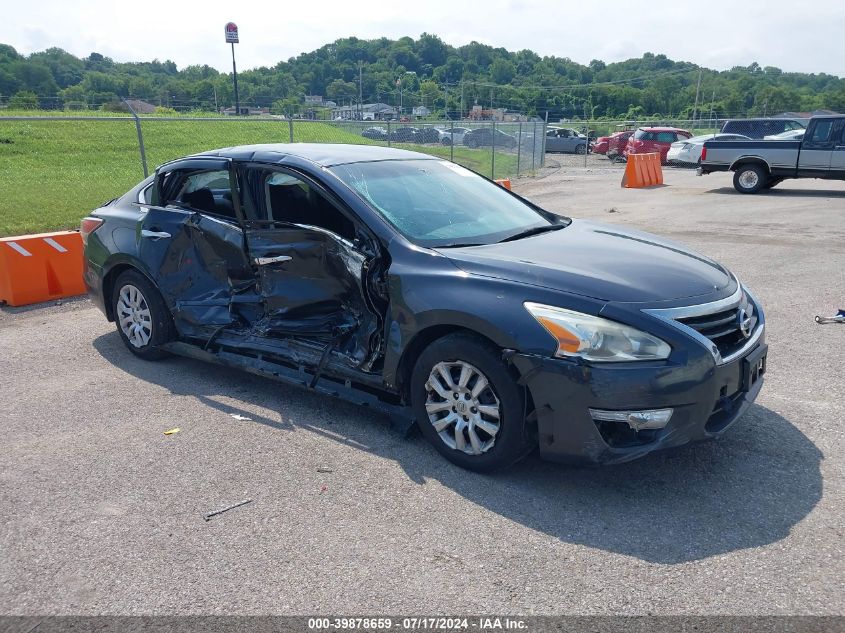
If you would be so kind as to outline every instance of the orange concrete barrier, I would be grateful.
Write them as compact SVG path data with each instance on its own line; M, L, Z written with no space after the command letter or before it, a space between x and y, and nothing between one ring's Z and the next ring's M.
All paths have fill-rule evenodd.
M622 187L631 188L636 188L645 187L663 184L663 178L660 153L649 153L647 154L628 154L625 172L621 184Z
M513 190L511 188L511 183L509 179L496 179L495 182L501 186L509 190Z
M13 306L19 306L83 294L87 291L83 281L83 245L79 232L66 231L23 236L0 238L0 301Z

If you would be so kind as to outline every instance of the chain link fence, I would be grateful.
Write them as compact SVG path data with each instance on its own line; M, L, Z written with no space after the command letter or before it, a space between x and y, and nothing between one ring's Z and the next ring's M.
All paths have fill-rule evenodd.
M0 124L0 236L74 227L87 211L126 191L160 164L179 157L211 149L244 144L300 142L367 144L409 149L453 161L490 178L512 178L534 175L544 166L560 168L576 173L623 168L628 137L641 127L663 127L687 130L691 135L714 134L721 130L724 120L575 121L551 123L540 121L505 122L435 121L324 121L255 117L139 117L118 115L110 116L2 116ZM776 133L780 124L734 121L750 137L762 137L758 132Z

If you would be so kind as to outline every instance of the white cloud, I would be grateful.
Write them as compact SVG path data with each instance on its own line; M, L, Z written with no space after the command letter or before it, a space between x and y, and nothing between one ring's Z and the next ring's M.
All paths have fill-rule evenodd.
M332 0L318 2L235 3L219 0L180 2L151 0L135 5L104 0L70 3L65 0L41 0L37 2L7 3L3 10L5 29L1 39L25 54L56 45L82 57L94 50L121 61L172 60L179 65L208 64L226 72L231 66L230 51L224 42L223 27L230 19L239 24L242 43L236 46L239 68L269 66L303 52L311 51L340 37L355 36L364 39L434 33L452 45L462 45L474 40L511 50L530 48L542 55L554 55L585 63L592 59L616 62L649 51L719 69L756 62L792 71L845 75L840 39L845 27L845 1L819 0L809 8L779 0L770 0L752 11L743 10L734 2L712 0L708 3L654 0L639 12L628 0L556 3L531 0L490 0L484 4L429 0L424 4L391 3L371 4Z

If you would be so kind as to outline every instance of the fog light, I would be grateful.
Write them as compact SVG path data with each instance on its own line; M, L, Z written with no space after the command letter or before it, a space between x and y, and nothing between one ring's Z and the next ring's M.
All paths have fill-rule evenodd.
M673 413L673 409L670 408L666 409L629 411L615 411L592 409L588 409L594 421L622 422L627 423L631 429L638 431L648 429L661 429L665 427L669 421Z

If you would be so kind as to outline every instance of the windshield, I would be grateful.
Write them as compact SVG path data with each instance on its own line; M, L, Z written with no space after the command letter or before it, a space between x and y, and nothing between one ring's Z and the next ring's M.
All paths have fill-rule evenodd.
M440 247L463 245L490 244L526 231L556 224L500 187L488 181L469 170L447 161L419 159L415 160L385 161L347 164L334 167L330 170L407 238L421 246Z

